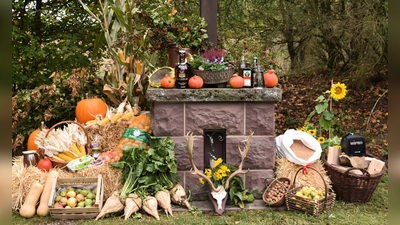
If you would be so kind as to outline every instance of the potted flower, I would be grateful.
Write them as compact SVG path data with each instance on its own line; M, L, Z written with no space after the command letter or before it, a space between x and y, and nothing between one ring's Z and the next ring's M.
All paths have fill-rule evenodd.
M226 58L228 54L224 49L211 47L203 52L201 55L195 57L190 63L193 70L193 74L202 77L205 84L226 84L234 73L234 65L228 62Z

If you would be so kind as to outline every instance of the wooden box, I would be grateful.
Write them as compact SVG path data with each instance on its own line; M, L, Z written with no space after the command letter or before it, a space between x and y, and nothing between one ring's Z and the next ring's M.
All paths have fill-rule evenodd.
M104 189L102 176L98 174L98 177L88 178L57 178L56 182L54 182L51 195L49 200L50 216L56 219L90 219L94 218L99 214L101 210L103 205L103 201ZM89 186L96 189L96 199L91 208L54 208L55 199L58 190L67 186L76 187Z

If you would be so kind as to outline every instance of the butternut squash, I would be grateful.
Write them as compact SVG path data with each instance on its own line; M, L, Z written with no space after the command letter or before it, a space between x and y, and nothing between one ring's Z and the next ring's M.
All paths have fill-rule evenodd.
M19 211L19 212L21 216L26 218L30 218L34 216L36 211L36 203L38 202L41 195L44 187L41 183L37 182L36 182L31 185L31 186L27 196L26 195L25 201L21 207Z
M36 214L40 216L47 216L49 213L49 205L48 207L50 197L52 190L53 185L59 175L59 172L55 170L51 170L48 174L45 182L42 194L41 194L39 207L37 209Z

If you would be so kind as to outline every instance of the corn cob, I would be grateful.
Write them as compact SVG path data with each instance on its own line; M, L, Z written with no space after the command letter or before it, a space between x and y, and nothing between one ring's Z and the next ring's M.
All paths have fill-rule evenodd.
M97 124L97 120L96 119L94 120L90 120L85 123L86 126L91 125Z
M102 119L99 124L102 125L104 125L110 122L110 120L107 116L106 118Z
M112 116L111 120L111 124L112 123L118 122L117 121L122 115L120 113L116 113L116 114Z
M67 161L68 162L74 159L70 157L63 153L61 153L56 156L60 158L63 160Z
M126 120L129 120L133 115L133 111L129 111L131 112L126 113L121 117L116 121L119 122Z
M65 151L64 154L74 159L79 158L79 155L76 154L70 151Z
M60 158L60 157L54 155L53 154L52 159L54 159L61 162L68 162L65 160Z
M77 144L77 146L79 150L81 153L81 154L86 155L86 150L84 145Z
M71 147L70 145L70 150L74 153L80 157L85 155L86 154L82 154L82 153L78 148L75 142L72 142Z

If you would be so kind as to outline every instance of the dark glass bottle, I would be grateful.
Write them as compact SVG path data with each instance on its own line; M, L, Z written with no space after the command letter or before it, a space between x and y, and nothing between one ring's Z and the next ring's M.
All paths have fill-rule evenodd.
M245 62L244 56L241 57L241 61L238 71L238 76L244 77L243 76L243 69L246 67Z
M258 81L259 71L258 65L258 61L257 57L254 57L253 60L253 66L251 71L251 75L253 80L253 87L259 87Z
M188 80L190 79L191 75L191 70L190 65L191 64L187 63L186 56L186 50L182 49L180 50L179 51L179 59L178 63L175 68L175 87L179 89L183 89L188 88Z
M243 70L243 74L244 84L243 88L253 88L254 86L254 79L252 77L252 68L250 67L250 63L248 62L246 62L245 67Z

